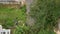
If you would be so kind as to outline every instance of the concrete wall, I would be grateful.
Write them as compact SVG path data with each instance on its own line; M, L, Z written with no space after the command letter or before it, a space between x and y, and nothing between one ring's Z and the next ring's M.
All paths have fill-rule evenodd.
M25 4L25 0L0 0L0 3L5 4L20 4L21 2L22 5Z

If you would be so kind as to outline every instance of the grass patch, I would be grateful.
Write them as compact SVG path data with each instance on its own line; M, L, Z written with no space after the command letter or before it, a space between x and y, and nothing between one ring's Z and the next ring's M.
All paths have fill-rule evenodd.
M26 10L25 7L22 7L22 9L17 9L17 8L7 8L7 7L2 7L0 8L0 24L2 24L4 26L4 28L8 28L14 26L15 23L14 22L15 19L19 21L22 21L24 23L26 18L25 17L26 17L25 11ZM17 18L17 19L16 18Z

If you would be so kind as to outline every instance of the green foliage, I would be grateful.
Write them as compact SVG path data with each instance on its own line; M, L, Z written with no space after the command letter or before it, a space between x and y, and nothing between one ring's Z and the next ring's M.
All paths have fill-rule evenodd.
M56 24L57 24L56 21L58 17L60 16L59 14L60 14L60 10L59 10L60 9L56 3L56 0L36 0L32 5L31 8L30 16L35 19L36 22L35 25L32 27L34 31L34 29L37 31L36 33L38 33L42 28L43 30L49 30L50 33L50 30L53 30ZM42 33L42 34L45 34L45 33ZM38 30L36 30L37 28ZM34 32L35 33L35 31ZM44 32L46 32L44 31ZM34 27L34 28L33 27ZM48 34L49 34L49 33Z
M39 34L57 34L53 31L42 30L37 33Z
M28 27L24 25L25 26L17 26L15 30L14 29L14 34L28 34L29 28L30 27Z
M58 0L35 0L33 4L31 5L31 9L30 16L35 19L36 22L34 26L32 27L26 26L25 22L26 20L26 13L25 15L26 11L26 7L24 6L25 7L21 7L21 9L12 8L0 7L0 24L2 24L4 28L14 27L15 23L14 21L15 19L18 20L19 21L18 24L14 29L14 30L11 31L15 34L55 34L55 32L53 30L56 24L56 21L57 19L60 15L60 7L58 3L56 1ZM16 18L17 18L18 19L16 19Z

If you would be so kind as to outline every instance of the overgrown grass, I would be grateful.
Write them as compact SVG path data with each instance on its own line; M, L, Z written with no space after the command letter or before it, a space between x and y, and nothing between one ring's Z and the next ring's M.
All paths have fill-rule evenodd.
M8 28L14 26L15 23L14 22L15 19L17 18L18 21L22 21L24 24L25 20L25 16L26 18L25 11L25 7L21 8L22 9L13 8L1 7L0 10L0 24L1 24L5 27L3 28Z
M18 9L18 8L10 8L10 7L4 7L4 6L0 6L0 23L3 26L3 28L13 28L11 29L12 30L12 34L14 34L14 33L16 34L18 33L20 34L18 31L21 30L21 28L22 28L22 31L21 32L23 31L23 28L22 27L20 28L20 26L23 26L23 24L25 24L26 16L25 12L26 12L26 7L25 6L21 7L21 9ZM16 25L16 21L18 22L18 25ZM16 28L15 26L17 26ZM14 32L17 32L17 33ZM17 19L16 18L17 18ZM14 28L15 28L15 29ZM17 30L17 31L16 31Z
M26 13L26 7L25 6L20 9L14 8L1 7L0 8L0 24L3 25L4 28L10 28L11 26L13 29L10 30L12 30L12 34L55 34L53 31L49 32L51 31L42 30L36 33L36 31L37 31L34 27L33 30L29 27L25 25L26 16L25 11ZM13 28L14 27L15 25L15 20L19 21L17 27L14 28ZM17 18L17 19L16 20L16 18Z

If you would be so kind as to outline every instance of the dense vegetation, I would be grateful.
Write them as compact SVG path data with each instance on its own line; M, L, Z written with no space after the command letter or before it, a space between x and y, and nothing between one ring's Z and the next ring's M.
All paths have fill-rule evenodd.
M60 8L59 8L58 3L55 2L59 0L37 0L32 4L32 6L31 6L31 11L30 14L32 18L34 18L35 21L35 25L32 27L33 28L33 30L37 30L33 32L36 33L36 34L39 33L39 34L55 34L53 33L54 28L57 28L57 24L58 24L56 21L57 21L58 17L60 16L60 10L59 10ZM49 32L46 31L49 31ZM50 33L49 33L50 32Z
M57 22L56 22L58 18L59 16L60 18L60 9L59 0L36 0L32 3L31 8L31 12L29 13L29 17L30 16L35 20L35 24L31 27L30 27L25 23L26 19L26 15L27 17L26 12L26 7L24 6L19 9L20 8L16 8L4 7L0 5L1 6L0 9L0 24L4 26L2 27L5 28L9 29L9 27L12 31L12 34L55 34L54 30L53 32L54 28L56 28L57 24ZM18 22L18 24L15 23Z

